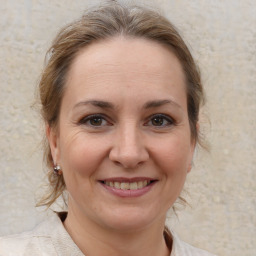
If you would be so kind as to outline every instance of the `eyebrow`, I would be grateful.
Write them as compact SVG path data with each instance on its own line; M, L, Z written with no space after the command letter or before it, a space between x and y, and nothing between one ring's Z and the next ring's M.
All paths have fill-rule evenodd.
M82 101L78 103L73 107L76 108L80 106L89 105L87 104L91 105L105 109L113 109L116 107L111 103L106 101L96 100L90 100L86 101ZM162 99L164 100L155 100L147 102L143 105L143 108L146 109L160 107L167 104L170 104L179 108L181 108L181 106L177 103L171 100L167 99Z
M181 108L181 106L177 103L171 100L164 99L162 100L156 100L150 101L146 103L145 103L143 107L146 109L150 108L154 108L162 106L168 104L170 104L179 108Z
M73 107L75 108L81 106L88 105L88 104L98 107L108 109L114 109L114 105L111 103L106 101L94 100L89 100L87 101L83 101L78 103Z

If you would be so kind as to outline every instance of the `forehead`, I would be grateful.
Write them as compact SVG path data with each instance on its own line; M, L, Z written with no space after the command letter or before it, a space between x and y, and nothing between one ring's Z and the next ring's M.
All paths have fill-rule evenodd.
M67 84L66 93L77 91L80 97L83 94L89 97L92 94L102 94L106 95L110 90L112 94L127 95L129 92L136 93L141 97L149 95L150 98L158 95L161 97L170 94L175 97L180 96L186 97L186 92L184 74L179 60L169 48L158 43L150 40L139 38L127 38L119 36L114 38L97 42L86 47L79 52L71 66L67 79Z

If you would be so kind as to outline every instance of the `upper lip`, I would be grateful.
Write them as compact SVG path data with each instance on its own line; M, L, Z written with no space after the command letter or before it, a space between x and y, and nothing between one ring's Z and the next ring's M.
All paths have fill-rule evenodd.
M115 182L125 182L129 183L143 181L154 181L158 180L153 178L147 177L134 177L130 178L122 177L114 177L110 178L102 179L99 181L112 182L110 181Z

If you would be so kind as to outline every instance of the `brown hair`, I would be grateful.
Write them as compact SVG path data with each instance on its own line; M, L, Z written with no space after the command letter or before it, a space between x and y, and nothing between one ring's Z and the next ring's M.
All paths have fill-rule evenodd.
M200 106L204 99L204 95L199 71L188 48L174 26L165 18L157 12L151 9L139 6L121 4L114 1L110 1L105 4L89 10L78 20L63 28L58 34L48 52L48 59L39 84L39 89L41 104L41 111L44 121L51 127L57 129L61 102L65 89L65 82L72 62L81 49L94 42L114 37L120 35L127 37L136 37L148 39L168 46L180 61L183 68L186 79L187 89L187 108L192 138L197 142L199 142L197 127ZM62 194L65 189L65 184L63 176L56 176L52 170L53 161L49 145L45 137L45 157L47 165L50 170L48 174L48 178L50 187L49 194L43 198L38 205L47 205L48 207Z

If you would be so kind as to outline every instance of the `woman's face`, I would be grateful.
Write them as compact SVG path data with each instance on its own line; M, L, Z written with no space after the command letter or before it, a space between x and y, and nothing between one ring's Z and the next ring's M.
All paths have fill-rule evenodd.
M155 42L144 39L129 39L121 37L92 44L81 51L72 64L66 84L66 89L61 106L58 133L48 129L48 135L54 160L62 167L65 182L70 195L69 202L69 210L91 222L105 228L116 229L131 229L142 228L158 222L164 223L167 211L173 204L182 190L186 176L189 171L195 145L191 138L188 118L185 79L181 65L173 53L165 47Z

